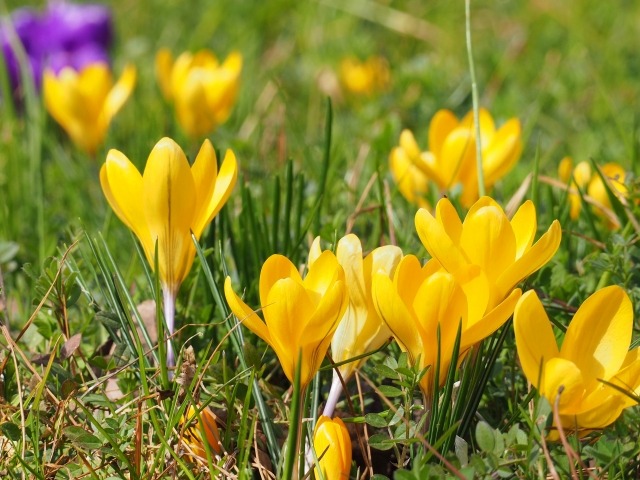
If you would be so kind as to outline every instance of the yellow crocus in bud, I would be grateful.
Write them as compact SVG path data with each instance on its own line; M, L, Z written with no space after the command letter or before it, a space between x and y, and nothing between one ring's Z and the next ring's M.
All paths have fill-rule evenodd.
M339 418L331 418L322 414L319 418L313 433L313 444L316 456L319 460L315 468L315 479L323 478L326 480L348 480L351 467L352 455L352 446L349 433L343 421ZM322 478L320 475L320 470L322 473Z
M107 159L100 172L100 180L105 197L116 214L138 237L151 268L156 268L155 252L157 243L159 275L164 295L165 318L170 336L174 330L174 312L175 300L179 287L189 272L196 253L191 234L199 239L204 229L214 218L230 196L237 179L237 161L232 151L228 149L219 171L215 151L210 142L205 140L191 167L183 151L171 138L163 138L152 148L142 176L133 163L121 152L113 149L108 152ZM173 354L169 342L168 365L173 366Z
M560 245L561 229L559 222L554 220L548 230L534 243L537 230L536 208L531 201L526 201L509 220L501 207L492 198L484 196L475 202L462 222L449 199L443 198L437 203L435 218L428 210L420 209L415 216L416 228L421 241L434 260L445 270L453 275L463 287L469 296L478 298L468 301L482 312L489 311L504 299L519 282L546 264L553 256ZM483 290L489 290L489 295L482 294Z
M259 291L261 309L264 321L233 291L230 277L226 278L224 289L227 302L232 311L241 322L273 348L288 379L293 383L296 367L300 368L300 379L303 390L311 380L321 365L339 321L347 308L348 298L344 272L333 253L326 251L316 259L303 280L295 266L286 257L276 254L269 257L263 265L260 276ZM298 364L299 355L301 364Z
M400 192L407 201L421 208L431 208L426 198L429 191L429 178L411 161L406 150L400 146L394 148L391 152L389 159L390 170Z
M466 208L478 199L478 184L476 166L476 129L474 125L472 110L460 122L450 110L440 110L434 116L430 124L428 136L429 140L429 151L421 152L412 132L408 130L403 131L400 138L400 148L404 150L408 158L430 179L435 182L442 192L448 192L457 185L462 186L461 201ZM521 127L519 120L513 117L497 130L491 114L486 109L480 109L479 116L484 184L488 190L513 167L520 157L522 150Z
M161 89L166 99L174 103L179 124L191 138L200 138L214 130L228 119L237 96L242 65L242 55L233 51L221 64L210 50L201 50L196 53L184 52L174 60L169 50L161 48L156 57L156 72Z
M465 291L452 274L440 269L436 263L430 261L423 267L415 255L407 255L399 263L392 278L383 273L375 273L373 277L373 294L374 304L379 314L389 328L403 351L407 352L411 363L423 370L429 368L419 384L427 397L431 394L434 381L435 369L439 355L440 368L438 372L439 384L444 384L451 361L458 361L452 357L458 330L461 330L460 352L461 356L473 345L495 332L511 315L521 294L519 289L512 290L508 297L486 312L484 306L488 304L489 290L476 288L474 293ZM438 329L440 338L438 343Z
M629 351L632 338L633 322L633 308L627 293L619 286L609 286L594 293L578 309L569 325L560 349L550 322L536 292L530 291L524 294L517 304L514 315L514 328L519 359L526 377L553 406L558 398L560 421L563 429L584 434L590 430L604 428L616 420L625 408L637 404L626 392L636 396L640 395L640 347ZM551 438L558 436L552 432Z
M353 94L360 95L371 95L376 92L383 91L389 84L390 80L390 76L388 63L385 58L378 56L371 56L363 62L353 57L348 57L343 59L340 65L340 78L342 83L346 90Z
M119 80L114 84L110 67L103 63L95 63L87 66L78 72L69 67L63 68L57 75L50 69L45 70L43 78L43 95L46 108L54 119L67 133L73 142L81 149L93 156L105 138L111 121L130 96L136 81L136 68L130 65L126 66Z
M182 439L197 461L207 463L207 457L206 449L208 445L211 454L219 454L223 451L215 415L212 410L208 407L198 410L193 406L189 406L188 410L181 420L184 430L181 429Z

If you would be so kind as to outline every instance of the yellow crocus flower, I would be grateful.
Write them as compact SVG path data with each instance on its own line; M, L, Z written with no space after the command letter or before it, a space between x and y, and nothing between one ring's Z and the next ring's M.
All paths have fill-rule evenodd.
M473 120L473 111L469 112L460 122L450 110L440 110L434 115L429 128L429 151L422 152L411 131L405 130L401 133L399 146L416 167L420 169L428 178L435 182L442 192L448 192L457 185L462 186L461 203L468 208L478 197L478 184L476 166L476 148L475 143L476 131ZM521 126L519 120L514 117L497 130L493 118L487 110L480 108L479 115L483 171L485 187L489 189L513 167L518 160L522 151Z
M161 48L156 57L156 72L164 97L175 104L178 121L184 131L192 138L200 138L214 130L228 119L237 96L242 65L242 57L240 53L232 52L221 65L214 54L208 50L201 50L194 54L185 51L174 60L169 50Z
M519 289L512 290L508 297L486 312L484 306L488 304L489 291L480 289L472 295L468 294L452 275L441 269L433 262L429 262L423 267L415 255L407 255L399 262L392 279L384 273L375 273L373 279L373 298L376 309L389 328L403 351L408 353L410 362L423 370L430 367L419 384L427 397L431 394L438 357L440 362L439 383L444 384L451 361L457 361L452 356L459 326L461 330L460 355L464 354L471 346L495 332L511 315L521 294ZM440 343L438 343L438 328L440 332Z
M349 304L336 330L331 343L332 360L337 364L380 348L385 341L391 337L391 333L374 308L371 292L371 282L373 274L381 272L391 276L402 256L401 248L389 245L376 248L370 254L363 258L362 244L355 234L349 234L339 240L336 249L337 260L344 270L346 286L349 294ZM357 361L347 363L337 367L340 377L335 371L324 415L331 417L342 390L342 380L347 381L353 373L367 358L363 358ZM312 245L309 254L309 265L311 268L321 254L320 237L316 237Z
M89 65L78 72L69 67L63 68L57 75L50 69L45 70L43 80L43 93L45 106L51 115L79 148L93 156L106 137L111 120L126 102L134 87L136 79L136 68L130 65L125 68L119 80L114 84L111 71L107 64L97 63Z
M633 322L633 308L627 293L619 286L609 286L594 293L578 309L568 327L561 348L557 347L556 337L545 311L535 291L526 292L517 304L514 315L514 328L519 359L526 377L553 406L559 394L558 405L561 425L564 429L584 434L590 430L604 428L616 420L625 408L637 404L624 391L636 396L640 395L640 347L629 351L632 338ZM612 387L605 382L615 385L623 391ZM556 434L552 432L551 437L556 438Z
M558 221L554 220L546 233L534 244L537 228L536 208L531 201L526 201L509 220L501 207L492 198L484 196L475 202L462 222L449 199L443 198L437 203L435 217L425 209L420 209L415 216L416 228L421 241L434 260L457 279L469 297L468 302L483 313L493 308L505 298L521 280L539 269L551 259L559 247L561 236L561 229ZM483 295L485 290L490 291L488 296Z
M348 57L343 59L340 65L340 78L342 83L346 90L353 94L360 95L371 95L376 92L383 91L389 84L390 78L388 62L383 57L377 56L371 56L363 62L353 57Z
M260 276L259 292L261 309L264 321L235 293L231 285L231 280L228 276L224 286L225 296L230 308L242 323L272 347L276 354L288 379L293 383L296 367L301 369L301 385L303 390L318 370L327 351L333 335L347 307L348 299L344 272L333 253L325 251L316 260L303 280L295 266L286 257L276 254L269 257L263 265ZM301 354L301 365L297 364Z
M207 462L206 446L208 446L211 454L220 454L222 451L222 447L215 414L208 406L198 411L194 406L189 406L187 412L182 418L180 423L184 426L184 431L181 430L183 440L196 460L205 463Z
M339 418L331 418L322 414L319 418L313 433L313 444L316 455L319 460L315 468L315 479L323 478L326 480L348 480L351 468L352 454L352 446L349 433L343 421ZM322 473L322 478L320 475L320 470Z
M214 218L230 196L237 179L237 164L235 156L229 149L218 172L215 150L209 141L205 140L192 166L188 162L183 150L171 138L163 138L153 148L148 158L143 176L123 153L113 149L108 152L107 159L100 172L101 185L108 202L116 214L137 236L152 269L156 265L155 252L157 243L159 275L163 290L165 305L165 316L170 336L173 332L175 298L182 282L190 271L196 252L191 236L191 232L199 239L204 229ZM173 366L173 353L169 348L168 363Z

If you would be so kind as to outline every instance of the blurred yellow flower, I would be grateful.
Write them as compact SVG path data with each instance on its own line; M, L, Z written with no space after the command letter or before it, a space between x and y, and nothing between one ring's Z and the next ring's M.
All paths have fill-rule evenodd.
M331 351L333 362L339 363L375 350L391 337L391 333L383 322L374 308L371 292L371 280L374 273L383 273L391 277L403 254L399 247L389 245L376 248L363 259L362 244L355 234L349 234L339 240L336 249L337 260L344 270L346 287L349 295L349 304L336 330L331 343ZM357 368L364 362L364 358L358 361L347 363L337 368L345 382ZM316 237L312 245L309 255L309 266L312 267L321 254L320 237Z
M318 459L318 464L315 468L315 478L320 480L320 470L325 480L348 480L351 467L352 453L352 446L350 436L344 422L339 418L331 418L323 415L319 417L314 430L313 439L313 444L316 455Z
M206 449L208 445L211 454L220 454L222 450L218 428L215 415L209 407L205 407L199 411L193 406L189 406L187 413L182 418L180 423L184 426L184 431L181 430L183 440L197 460L206 463L207 459Z
M612 210L611 202L603 181L598 172L593 172L589 163L585 161L579 162L574 169L571 157L565 157L560 161L558 172L560 179L567 183L571 182L568 196L570 204L570 215L572 219L577 219L581 210L581 198L576 186L588 196L587 201L592 203L594 212L605 219L608 227L613 230L620 228L620 221ZM621 165L612 162L599 167L601 174L606 180L610 190L622 200L628 196L628 190L625 184L626 172Z
M536 209L531 201L525 201L510 221L500 206L491 197L483 197L474 203L462 222L449 199L443 198L437 204L435 217L425 209L419 209L415 218L417 232L424 246L436 262L455 277L467 293L469 303L483 313L495 307L506 297L520 281L546 264L553 256L560 245L561 229L559 222L554 220L548 230L534 243L537 227Z
M180 285L190 271L196 252L190 233L198 239L207 225L212 221L230 196L237 179L237 164L235 156L229 149L218 172L215 150L209 141L205 140L192 166L188 162L183 150L171 138L163 138L155 145L148 158L143 176L123 153L113 149L109 151L106 161L100 172L100 180L105 197L116 214L138 237L152 270L156 263L155 254L157 242L159 276L161 280L165 303L165 319L168 326L169 334L173 334L174 303ZM169 363L173 366L173 357L170 351Z
M385 58L378 56L371 56L363 62L354 57L347 57L343 59L340 65L340 78L341 82L347 91L353 94L360 95L368 95L385 90L388 86L390 81L390 76L388 63Z
M403 351L407 352L411 363L422 370L431 367L422 378L420 386L424 393L429 397L437 372L440 385L444 383L451 362L457 360L452 357L459 326L461 330L460 355L464 354L473 345L495 332L511 315L521 294L519 288L511 291L508 297L490 309L486 308L490 293L486 288L473 292L463 288L450 273L444 272L435 262L429 262L423 267L415 255L407 255L399 262L392 279L384 273L375 273L373 277L373 298L376 309L389 328ZM439 354L440 370L435 372ZM441 340L438 344L438 329Z
M342 317L348 305L348 298L344 272L333 253L325 251L316 259L303 280L295 266L284 256L275 254L269 257L261 269L259 289L261 309L264 321L234 292L231 283L231 278L227 276L224 287L225 296L231 309L241 322L273 348L288 379L293 383L299 356L301 354L301 383L302 389L309 383L321 365L339 321Z
M57 75L50 69L45 70L43 80L43 93L45 106L51 115L78 147L93 156L105 138L111 121L127 100L133 90L136 80L136 71L134 66L126 66L119 80L114 84L111 71L107 64L94 63L77 72L69 67L63 68Z
M161 49L156 56L156 73L162 92L166 99L174 103L179 124L191 138L200 138L211 132L228 119L237 96L242 65L242 57L240 53L232 52L221 65L214 54L208 50L201 50L194 54L185 51L174 60L169 49Z
M535 291L526 292L517 304L514 315L514 328L518 353L523 370L528 379L553 406L559 394L559 411L561 424L564 429L584 434L590 430L604 428L616 420L624 409L638 403L605 381L633 395L640 396L640 347L629 351L632 338L633 322L633 307L625 291L617 286L610 286L597 291L582 304L574 316L566 332L559 350L551 324Z
M429 191L429 178L410 159L407 151L400 146L393 148L389 158L390 171L397 185L400 192L407 201L421 208L431 208L426 198Z
M429 128L429 151L422 152L412 132L405 129L401 134L398 148L403 151L406 157L431 180L435 182L441 192L448 192L457 185L461 186L461 202L466 208L478 199L478 184L476 166L475 128L473 121L473 112L469 112L460 122L450 110L440 110L434 115ZM484 180L485 186L488 190L513 167L518 160L522 150L521 127L519 120L515 118L510 119L501 128L496 129L494 121L489 112L481 108L479 114Z

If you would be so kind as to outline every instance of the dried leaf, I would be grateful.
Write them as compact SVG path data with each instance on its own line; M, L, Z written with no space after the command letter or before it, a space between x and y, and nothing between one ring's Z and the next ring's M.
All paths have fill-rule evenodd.
M65 360L69 358L79 347L82 339L82 334L78 333L69 338L63 345L60 352L60 359Z

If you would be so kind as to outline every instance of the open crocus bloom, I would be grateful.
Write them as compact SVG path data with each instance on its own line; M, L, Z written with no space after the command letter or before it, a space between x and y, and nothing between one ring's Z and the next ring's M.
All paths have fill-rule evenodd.
M317 479L322 478L317 470L321 470L324 480L348 480L351 467L352 453L352 446L349 434L343 421L339 418L330 418L323 415L319 417L314 430L313 439L313 444L318 461L315 477Z
M64 68L56 75L53 70L48 69L44 71L43 90L45 106L51 115L67 133L73 142L82 150L93 155L104 140L111 120L122 107L132 92L136 79L135 67L127 65L118 81L114 85L109 65L102 63L94 63L78 71L68 67Z
M161 48L156 57L156 72L161 89L166 99L174 102L179 123L185 132L193 138L199 138L209 133L226 121L230 114L238 92L240 75L242 68L242 57L240 53L232 52L221 65L210 50L202 50L194 54L185 51L175 61L169 50Z
M617 286L610 286L596 292L583 303L574 316L567 330L560 350L548 318L536 293L532 290L523 295L516 307L514 315L514 327L519 358L526 377L553 406L559 394L558 406L563 429L584 433L589 430L603 428L615 421L624 409L637 402L622 392L626 391L633 395L640 395L640 347L629 351L632 336L633 320L633 307L625 291ZM623 390L614 388L606 383L612 384Z
M196 252L190 233L199 239L204 229L214 218L229 198L237 179L237 163L234 153L228 149L219 172L214 148L206 139L191 167L182 149L172 139L164 137L155 145L148 158L143 176L123 153L113 149L108 152L107 159L100 172L100 180L105 197L116 214L135 234L139 239L151 268L155 268L156 241L158 256L157 263L164 296L164 309L169 335L173 333L175 299L180 285L190 271ZM168 364L173 367L173 354L169 342Z
M458 361L452 357L458 329L461 331L460 354L464 354L471 346L495 332L511 315L521 294L519 289L513 290L508 297L485 314L489 291L485 289L468 296L453 275L438 268L432 261L423 267L415 256L407 255L399 262L392 279L383 273L373 273L373 297L375 307L402 349L408 353L411 363L418 366L421 370L430 367L421 381L421 388L426 395L430 394L434 381L434 374L438 373L439 385L444 383L451 361ZM439 359L440 371L434 372ZM440 338L438 343L438 329Z
M478 184L476 166L476 131L473 120L473 112L469 112L460 122L450 110L440 110L434 115L429 128L429 151L421 151L411 131L405 130L401 133L400 146L407 156L425 175L436 183L442 192L450 191L455 185L460 184L462 188L461 203L468 208L478 197ZM509 120L498 130L489 112L480 108L479 115L484 183L486 188L490 188L512 168L519 158L522 150L521 129L519 120L515 118Z
M226 279L224 287L225 296L231 309L241 322L273 348L288 379L293 383L297 366L301 369L300 376L302 388L309 383L319 368L327 351L333 335L347 307L348 299L344 272L333 253L325 251L316 259L303 280L295 266L284 256L275 254L269 257L261 269L259 289L261 309L264 317L264 321L233 291L230 276ZM302 363L298 365L299 355Z
M349 304L336 330L331 343L332 360L339 363L375 350L381 347L384 342L391 337L391 333L375 310L371 293L372 274L382 273L391 277L403 254L399 247L389 245L376 248L364 259L360 240L355 234L349 234L339 240L336 251L337 260L344 270L346 286L349 294ZM337 367L345 382L366 358L358 360ZM321 254L320 237L316 237L312 245L309 255L309 265L311 268Z
M436 262L455 277L465 290L468 296L478 296L475 300L469 299L470 303L484 312L490 310L503 300L520 281L543 266L553 257L559 246L561 238L561 229L558 221L554 220L547 232L534 244L537 226L535 205L530 201L524 202L510 221L499 205L491 197L482 197L471 207L463 223L448 198L443 198L437 204L435 217L425 209L419 209L415 218L417 232L424 246ZM482 294L483 290L489 290L489 295ZM488 302L483 308L482 301Z

